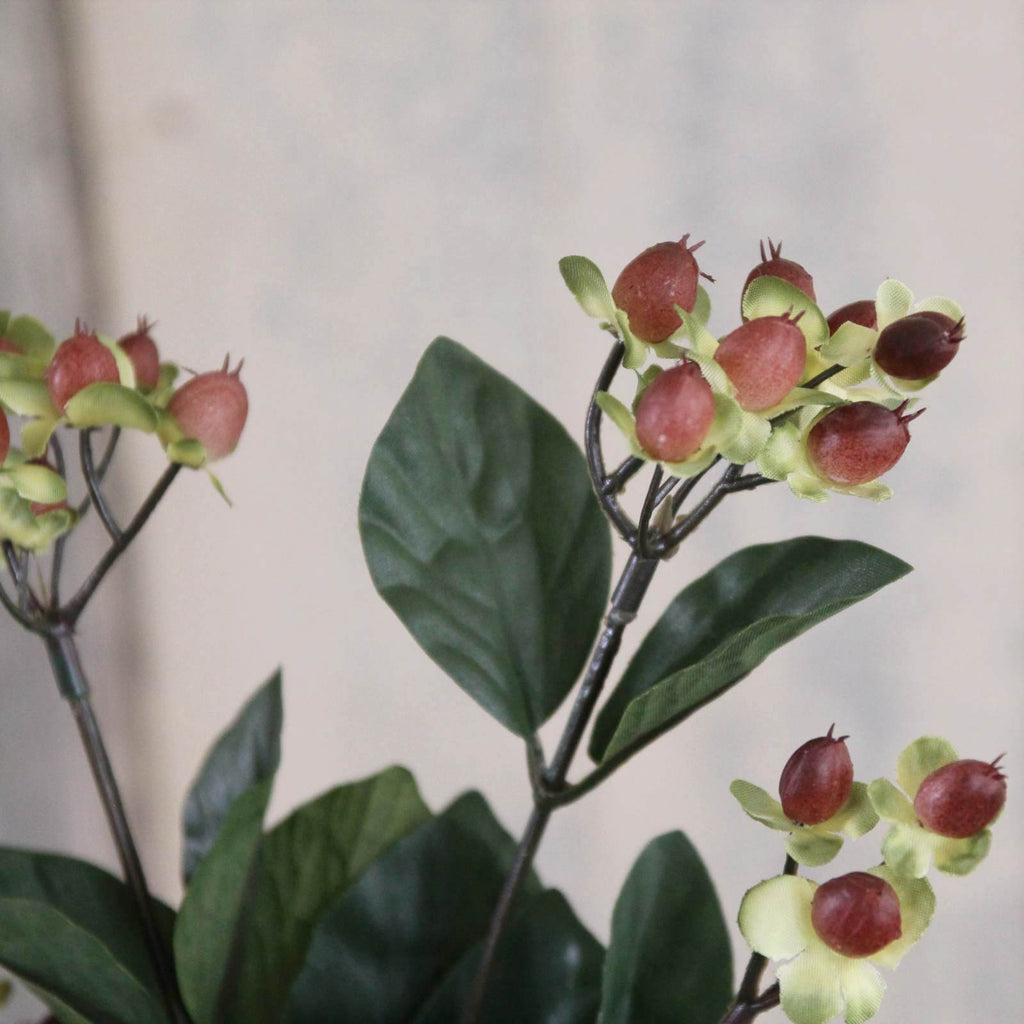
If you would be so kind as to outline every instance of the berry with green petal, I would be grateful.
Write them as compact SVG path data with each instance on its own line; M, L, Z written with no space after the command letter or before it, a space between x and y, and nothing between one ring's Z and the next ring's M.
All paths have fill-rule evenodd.
M736 399L744 410L759 411L775 406L795 388L802 377L806 360L806 344L804 335L797 324L803 312L792 318L788 315L760 317L749 321L721 339L714 358L723 368L736 390Z
M861 401L834 409L821 418L811 429L807 438L807 452L812 465L823 478L841 486L854 486L874 480L892 468L900 459L910 440L908 424L925 410L908 415L904 412L907 401L893 411L870 401Z
M113 354L83 322L76 320L74 335L60 344L45 372L45 380L51 401L58 410L63 412L68 401L86 387L99 382L120 383L116 361Z
M636 415L636 436L641 446L651 457L660 461L679 462L699 450L711 426L715 413L714 394L695 362L684 362L659 374L647 387L638 403Z
M227 358L221 370L197 375L176 391L168 403L167 410L177 422L185 438L200 441L205 447L208 461L214 461L232 453L237 445L247 418L248 402L246 390L240 379L241 362L233 372L229 370Z
M134 369L137 385L140 389L149 391L155 389L159 381L160 363L157 347L150 333L152 326L143 315L138 318L136 331L125 335L117 343L128 356Z
M1004 805L1007 791L1006 779L999 769L998 758L990 763L968 759L947 764L928 775L921 784L914 799L914 809L922 825L931 831L943 836L960 839L974 835L992 822Z
M10 449L10 427L5 412L0 408L0 466L5 461Z
M848 958L860 958L872 956L902 936L902 924L899 898L893 886L878 876L864 872L851 872L820 885L814 893L811 906L811 922L816 933L828 947Z
M874 299L855 301L845 305L836 310L827 318L827 322L830 336L834 334L843 323L851 322L873 330L877 329L877 313Z
M788 760L780 777L779 790L783 811L790 820L807 825L814 825L826 821L839 811L849 798L853 782L853 767L850 755L845 743L847 736L833 737L834 723L825 736L809 740L797 749Z
M700 271L693 253L703 245L703 241L687 247L688 233L677 242L661 242L650 247L632 260L621 272L612 289L612 296L617 308L627 312L631 332L641 341L651 344L660 344L680 327L681 321L674 309L676 305L690 313L694 309L700 276L709 277Z
M19 355L23 355L24 354L23 350L19 347L5 335L0 335L0 353L9 353Z
M743 291L758 277L771 276L783 279L809 297L812 301L816 301L812 277L801 264L781 256L782 243L775 244L768 238L769 251L766 256L763 240L760 244L761 263L754 267L746 278Z
M944 314L932 310L908 315L889 324L879 335L874 352L874 360L882 370L895 377L908 380L921 380L934 376L947 366L955 356L964 337L964 320L955 321Z

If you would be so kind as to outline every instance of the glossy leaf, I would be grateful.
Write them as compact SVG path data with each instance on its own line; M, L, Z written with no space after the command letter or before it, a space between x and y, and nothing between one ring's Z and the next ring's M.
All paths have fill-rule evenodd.
M0 848L0 962L28 985L63 1020L99 1021L111 1024L145 1024L167 1020L131 895L125 885L106 872L87 863L56 855ZM169 937L173 924L173 911L157 901L153 901L158 928Z
M779 543L751 546L732 555L680 593L645 638L621 680L597 718L589 748L595 760L626 756L734 685L775 650L813 626L905 575L912 567L878 548L855 541L837 541L816 537L803 537Z
M689 1024L717 1024L730 1001L732 990L731 949L727 930L711 880L696 850L681 832L673 832L651 841L636 861L617 900L612 921L612 934L604 965L600 1024L674 1024L683 1019Z
M279 1022L285 1010L289 989L302 968L317 922L382 853L430 816L409 774L402 768L390 768L368 779L336 788L304 805L268 833L249 862L243 903L230 906L211 892L206 914L195 918L188 951L189 991L200 990L204 999L188 1003L198 1024L208 1021L244 1021L248 1024ZM183 920L195 889L217 862L223 838L235 813L233 808L212 851L200 862L180 914ZM249 795L268 785L264 783L249 791ZM176 953L182 958L176 933Z
M436 993L449 973L473 945L483 939L517 844L506 834L479 793L468 793L393 846L365 871L349 891L323 916L310 945L307 960L290 996L289 1021L349 1020L370 1024L409 1021ZM541 891L537 878L531 875L526 890L529 896Z
M198 863L213 845L228 812L242 794L252 786L273 779L280 763L280 737L283 719L281 691L281 674L278 670L255 693L241 710L235 720L219 737L207 755L188 793L183 813L184 844L182 874L187 885Z
M364 481L360 505L360 525L365 555L375 586L424 649L476 701L516 734L528 735L553 713L574 683L588 655L604 609L610 574L610 532L594 497L580 451L559 423L510 381L456 343L442 337L430 346L374 447Z
M124 385L105 382L98 382L85 387L66 402L65 413L70 423L77 428L83 428L112 425L153 433L157 426L157 414L145 398L133 389Z

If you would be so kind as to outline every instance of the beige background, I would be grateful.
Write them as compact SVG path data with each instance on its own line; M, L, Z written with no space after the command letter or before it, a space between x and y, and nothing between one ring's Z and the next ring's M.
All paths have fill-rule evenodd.
M603 790L554 819L538 863L603 940L616 891L643 843L664 830L683 827L708 859L730 918L744 890L782 864L776 841L740 815L726 789L736 775L770 786L791 749L835 720L850 739L860 778L887 773L903 744L926 731L948 735L965 755L989 758L1006 749L1012 780L1024 745L1021 725L1020 318L1024 85L1024 20L1016 3L547 3L40 4L11 0L0 6L4 306L36 313L62 333L80 313L115 333L147 312L167 353L200 370L243 355L253 411L242 446L220 474L236 505L229 511L199 474L181 479L82 627L83 643L154 889L176 901L179 802L208 743L276 664L285 665L287 722L274 817L328 785L400 761L412 767L434 808L469 786L482 788L509 829L520 830L529 804L520 745L438 672L371 589L354 527L358 488L368 450L429 339L445 332L491 360L576 430L606 343L564 290L555 262L570 251L591 255L610 276L645 245L689 231L708 239L702 264L715 275L713 328L732 328L740 283L768 232L813 271L824 307L869 295L884 275L957 298L970 313L970 336L956 365L931 391L907 458L890 476L898 498L880 507L844 498L814 507L775 487L731 499L659 577L628 651L679 587L740 545L806 533L868 539L919 566L912 577L778 653L744 685L624 768ZM967 881L940 877L934 928L891 981L879 1021L970 1022L1014 1018L1022 940L1022 815L1011 802L985 870ZM70 729L34 644L3 624L0 811L3 842L71 850L109 864L114 859ZM117 474L124 508L141 499L162 464L155 444L133 439ZM838 863L853 869L876 855L862 844ZM25 1019L20 1003L3 1020Z

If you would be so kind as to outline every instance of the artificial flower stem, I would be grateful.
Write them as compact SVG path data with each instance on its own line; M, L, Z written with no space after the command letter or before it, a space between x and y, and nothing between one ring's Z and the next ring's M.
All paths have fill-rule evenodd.
M105 500L101 490L102 477L95 466L91 440L92 429L85 429L80 432L79 442L81 467L91 503L96 510L111 540L116 544L121 540L123 533Z

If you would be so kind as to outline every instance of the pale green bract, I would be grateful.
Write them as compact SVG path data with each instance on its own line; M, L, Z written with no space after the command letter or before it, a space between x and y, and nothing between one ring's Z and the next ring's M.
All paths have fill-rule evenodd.
M869 872L891 884L900 902L902 936L868 958L849 958L833 950L819 938L812 924L811 905L818 885L808 879L791 875L776 876L748 890L741 904L738 918L741 932L752 949L769 959L789 961L776 969L783 1010L794 1024L824 1024L842 1014L846 1024L862 1024L878 1012L885 986L875 966L893 969L925 932L934 912L935 896L927 880L902 877L884 865Z

